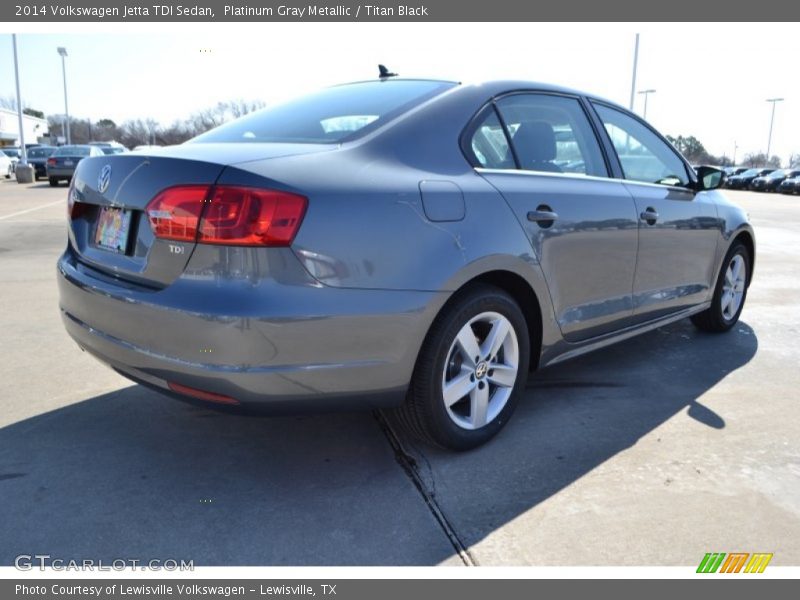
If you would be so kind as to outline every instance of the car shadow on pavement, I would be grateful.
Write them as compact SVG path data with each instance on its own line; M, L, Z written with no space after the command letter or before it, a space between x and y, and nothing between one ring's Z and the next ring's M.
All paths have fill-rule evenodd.
M465 548L469 549L499 528L571 484L617 454L636 444L638 440L683 410L691 418L720 433L725 427L724 418L699 402L699 398L729 374L749 362L757 353L758 341L753 329L741 321L726 334L710 334L697 331L688 319L595 352L541 370L531 376L524 396L505 430L484 448L456 455L419 443L400 433L401 444L422 481L446 517Z
M3 515L0 525L0 564L12 564L19 554L46 554L62 559L194 560L195 565L388 565L462 563L452 544L405 471L375 418L369 414L340 414L271 418L228 415L175 401L135 385L0 428L0 495ZM501 435L485 447L463 454L447 453L398 435L412 467L466 548L582 477L687 407L689 415L717 431L725 429L724 419L696 400L724 377L753 358L758 346L753 330L742 322L726 336L700 334L685 321L532 375L515 417Z
M107 565L113 560L193 560L196 565L374 565L435 564L448 559L453 549L401 469L373 416L369 413L266 418L231 415L189 405L135 385L0 428L0 496L3 508L0 523L0 564L11 565L19 554L47 554L63 560L102 559Z

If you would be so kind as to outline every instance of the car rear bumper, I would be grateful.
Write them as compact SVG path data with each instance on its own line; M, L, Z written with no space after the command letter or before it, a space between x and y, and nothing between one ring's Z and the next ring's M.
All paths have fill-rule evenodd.
M75 167L49 167L49 165L46 169L46 175L49 177L59 177L64 178L69 177L73 177L75 171Z
M163 291L128 286L82 264L69 248L57 263L61 316L67 331L80 347L131 379L169 393L169 382L230 398L245 406L279 411L369 408L401 404L410 379L419 348L436 312L446 298L434 292L340 289L323 286L311 280L283 283L267 278L253 286L234 281L221 288L219 280L203 281L180 278ZM283 252L285 260L296 260L289 249L272 249L268 252Z

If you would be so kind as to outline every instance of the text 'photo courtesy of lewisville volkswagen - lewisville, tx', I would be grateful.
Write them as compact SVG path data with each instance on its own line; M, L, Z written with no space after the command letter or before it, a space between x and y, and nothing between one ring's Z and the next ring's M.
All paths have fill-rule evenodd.
M637 23L608 22L587 2L581 23L558 6L543 13L503 0L492 7L442 0L421 6L291 3L117 6L102 15L89 2L58 0L51 6L0 6L0 334L0 597L59 598L284 596L401 597L437 592L471 597L552 592L645 595L656 578L674 596L698 580L788 583L800 574L800 421L794 417L799 392L800 84L786 68L800 48L792 23L722 22L695 6L698 22L676 25L637 7Z

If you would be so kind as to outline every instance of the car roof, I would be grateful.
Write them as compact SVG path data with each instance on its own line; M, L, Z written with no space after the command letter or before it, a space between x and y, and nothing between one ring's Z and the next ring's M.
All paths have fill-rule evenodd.
M622 109L629 110L618 103L598 95L550 83L519 79L499 80L479 80L467 82L433 78L394 77L381 80L377 79L356 81L340 84L342 86L373 82L381 82L385 84L400 81L428 81L454 85L458 88L473 91L480 90L489 98L500 94L526 90L539 91L577 96L584 96Z

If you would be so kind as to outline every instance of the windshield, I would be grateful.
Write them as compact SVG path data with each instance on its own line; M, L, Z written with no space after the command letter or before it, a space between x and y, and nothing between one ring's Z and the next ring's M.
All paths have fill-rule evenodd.
M196 143L226 143L237 142L260 143L337 143L371 130L450 88L456 84L438 81L389 80L358 83L332 87L287 103L264 109L214 129L191 140Z
M3 149L3 152L6 156L14 158L19 158L21 154L19 150L15 149Z
M56 156L90 156L91 148L87 146L64 146L59 148L53 155Z
M779 170L771 173L772 174L767 175L768 178L780 178L785 176L786 175L785 171L781 170Z
M761 171L758 169L750 169L745 171L740 175L745 176L753 176L758 175Z

